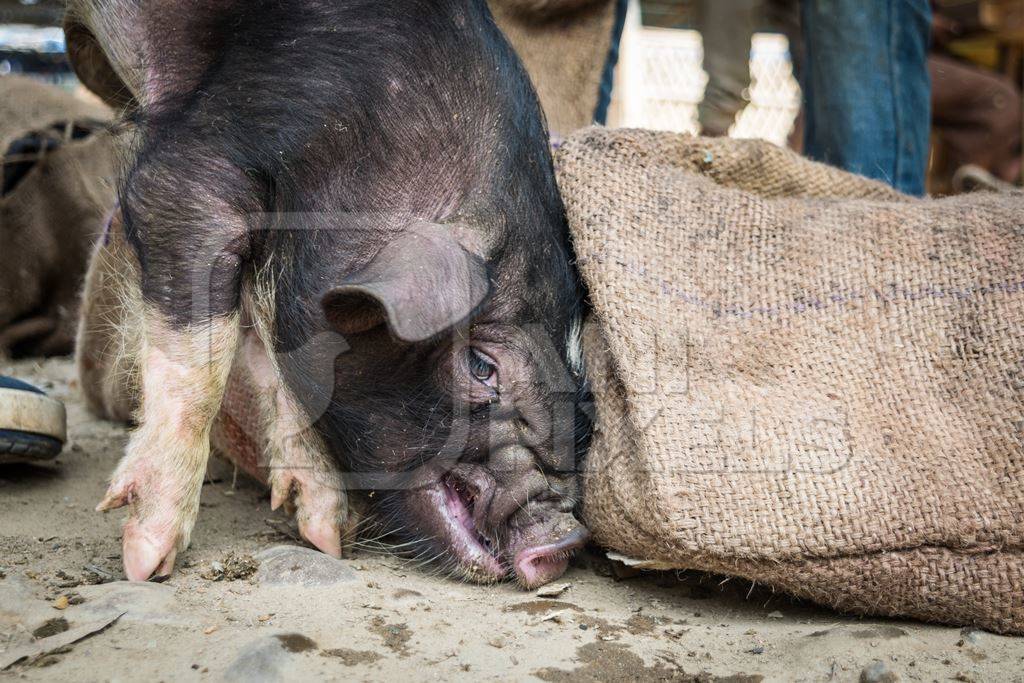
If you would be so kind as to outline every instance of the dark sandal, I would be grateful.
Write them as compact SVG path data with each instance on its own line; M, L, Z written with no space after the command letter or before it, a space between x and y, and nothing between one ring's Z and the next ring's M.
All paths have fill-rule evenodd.
M43 391L25 382L6 376L0 376L0 463L27 462L51 459L60 453L66 440L66 413L63 403L46 395Z

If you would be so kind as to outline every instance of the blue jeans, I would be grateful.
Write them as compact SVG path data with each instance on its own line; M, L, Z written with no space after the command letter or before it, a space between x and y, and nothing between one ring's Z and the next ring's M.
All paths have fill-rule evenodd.
M594 116L594 123L601 125L606 125L614 78L614 71L618 61L621 41L628 5L628 0L615 0L616 4L611 43L602 74L598 100Z
M801 22L805 48L802 82L805 110L805 153L811 158L888 183L908 194L923 195L929 143L930 115L930 82L927 66L931 16L928 0L802 0Z
M931 15L928 0L801 0L801 17L805 56L793 61L802 64L805 122L804 151L809 157L866 176L884 181L906 193L923 195L929 143L930 113L930 83L927 66ZM604 124L627 1L617 0L617 14L611 50L605 68L595 121Z

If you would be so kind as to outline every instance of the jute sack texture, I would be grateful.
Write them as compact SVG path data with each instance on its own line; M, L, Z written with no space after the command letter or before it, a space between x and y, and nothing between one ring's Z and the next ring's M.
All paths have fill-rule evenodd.
M4 180L0 196L0 355L61 355L71 351L77 320L78 298L91 246L100 233L115 201L115 160L112 138L105 125L112 115L106 107L81 100L64 89L17 76L0 77L0 170Z
M615 3L611 0L488 0L496 22L516 51L528 72L544 111L551 134L557 140L593 123L599 95L602 74L609 54L615 17Z
M741 576L844 611L915 618L1013 633L1024 633L1024 409L1024 194L979 194L939 200L914 200L874 182L810 162L768 143L700 138L648 131L587 129L568 139L558 155L559 177L581 266L594 309L584 342L596 401L597 427L585 469L584 517L600 544L655 566L693 568Z

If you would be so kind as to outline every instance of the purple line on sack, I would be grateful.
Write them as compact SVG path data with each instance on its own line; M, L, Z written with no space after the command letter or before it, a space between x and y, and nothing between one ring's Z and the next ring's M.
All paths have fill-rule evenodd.
M716 319L729 318L748 320L754 317L777 318L787 314L803 314L809 312L823 311L831 305L840 307L870 298L884 304L894 304L930 299L953 298L963 300L997 294L1015 295L1020 293L1024 287L1024 279L948 288L927 284L912 289L899 283L890 283L881 288L873 287L868 290L852 289L830 292L825 295L800 297L784 303L748 308L708 300L695 293L683 290L667 280L653 280L647 276L647 266L615 260L614 264L630 273L656 283L661 293L692 306L706 310ZM592 263L605 264L605 259L600 256L578 259L581 265Z

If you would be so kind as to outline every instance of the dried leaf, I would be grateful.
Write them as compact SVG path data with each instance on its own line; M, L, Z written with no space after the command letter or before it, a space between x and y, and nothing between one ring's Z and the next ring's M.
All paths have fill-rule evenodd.
M0 654L0 671L4 670L25 659L33 660L77 642L105 630L126 613L122 613L39 640L32 644L12 651Z

